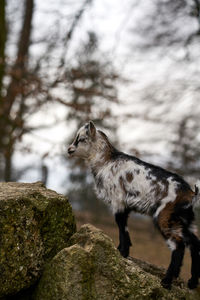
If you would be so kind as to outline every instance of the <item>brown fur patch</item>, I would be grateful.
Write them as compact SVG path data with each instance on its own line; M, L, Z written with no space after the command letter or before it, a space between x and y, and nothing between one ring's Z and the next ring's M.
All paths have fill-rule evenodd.
M156 182L158 181L152 181L152 185L153 187L151 191L154 193L155 197L155 198L160 200L166 197L167 197L168 193L168 188L169 184L170 183L166 182L163 183L164 189L162 189L160 185Z
M157 222L159 228L165 237L167 238L171 237L169 235L170 232L166 232L169 231L169 225L170 227L169 221L174 210L174 203L172 202L168 202L165 207L160 213L158 217Z
M176 242L180 242L182 239L182 227L180 223L178 221L176 222L171 221L171 215L173 214L174 208L174 202L169 202L171 203L167 203L164 209L160 212L157 222L159 228L165 239L171 239Z
M191 203L192 199L194 195L194 192L190 191L185 192L181 191L177 194L176 200L172 202L167 203L166 205L160 213L157 220L157 224L161 232L166 239L171 239L176 242L178 243L178 242L182 241L182 226L181 221L177 220L173 220L171 217L175 211L175 207L177 203Z
M133 179L134 178L132 173L131 172L127 172L126 175L126 180L130 183Z
M186 202L191 203L195 194L192 190L187 190L189 191L184 192L186 191L179 191L177 194L177 196L175 202L177 203Z

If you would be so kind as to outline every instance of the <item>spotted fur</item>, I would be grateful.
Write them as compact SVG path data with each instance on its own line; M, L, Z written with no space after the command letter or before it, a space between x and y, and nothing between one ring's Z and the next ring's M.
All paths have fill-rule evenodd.
M185 246L189 246L191 251L192 261L192 276L188 284L191 289L197 286L200 273L200 243L197 237L194 222L194 218L193 205L199 197L199 184L197 184L194 193L189 185L183 178L176 174L154 165L145 162L133 156L128 155L115 149L109 141L106 135L101 131L96 129L93 123L90 122L80 128L74 141L68 150L70 155L84 158L93 173L95 181L95 189L97 196L106 202L111 208L115 216L119 229L120 244L118 248L121 254L126 258L129 254L129 249L131 243L127 227L127 219L130 211L133 211L151 216L167 243L172 252L171 262L162 283L164 287L169 288L173 278L179 275L184 253Z

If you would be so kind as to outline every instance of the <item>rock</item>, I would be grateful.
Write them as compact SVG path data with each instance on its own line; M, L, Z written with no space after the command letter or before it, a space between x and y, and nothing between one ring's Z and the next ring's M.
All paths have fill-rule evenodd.
M163 270L135 259L125 259L121 257L118 251L115 247L111 239L100 230L90 225L84 225L78 232L74 234L70 240L71 246L62 250L47 264L37 287L33 295L33 300L53 300L57 299L62 300L112 300L135 299L164 299L172 300L183 299L192 300L199 299L197 292L188 290L181 281L177 282L170 291L161 287L160 282L160 276L163 276Z
M76 230L75 222L71 207L68 201L65 197L45 188L41 183L28 184L22 183L0 183L0 298L6 295L16 293L22 289L27 288L33 284L39 277L43 268L44 264L54 257L59 251L68 245L68 241L71 236Z

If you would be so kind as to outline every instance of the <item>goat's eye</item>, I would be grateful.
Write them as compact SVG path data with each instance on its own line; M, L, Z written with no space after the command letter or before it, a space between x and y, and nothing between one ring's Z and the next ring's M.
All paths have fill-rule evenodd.
M80 137L79 142L85 142L86 140L86 138L81 138Z

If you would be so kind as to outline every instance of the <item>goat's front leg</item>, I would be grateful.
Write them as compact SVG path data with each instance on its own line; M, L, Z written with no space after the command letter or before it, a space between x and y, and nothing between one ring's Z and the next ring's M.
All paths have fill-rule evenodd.
M129 213L129 211L124 210L126 211L116 213L115 215L115 219L117 224L119 228L119 239L120 243L119 244L118 249L123 257L127 257L129 254L129 249L132 244L130 238L127 226L127 221Z

